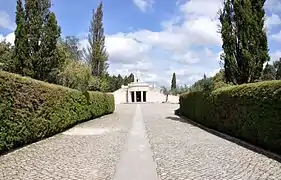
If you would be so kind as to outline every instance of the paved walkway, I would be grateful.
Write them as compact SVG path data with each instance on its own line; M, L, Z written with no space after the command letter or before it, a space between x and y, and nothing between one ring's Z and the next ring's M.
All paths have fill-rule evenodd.
M0 180L11 180L18 179L35 180L54 179L81 180L85 179L94 180L112 179L119 180L136 180L140 179L145 180L168 179L178 180L191 179L204 179L208 180L215 179L225 179L229 180L234 179L281 179L281 163L254 152L211 134L201 129L190 124L181 122L179 118L173 115L173 111L178 108L178 105L164 104L142 104L140 105L118 105L114 114L102 117L79 125L63 133L25 147L0 157Z
M117 165L116 169L115 180L158 180L156 169L156 163L153 161L151 148L148 141L146 134L142 116L140 105L137 105L136 111L135 115L133 119L133 126L129 134L127 143L121 157L120 163Z

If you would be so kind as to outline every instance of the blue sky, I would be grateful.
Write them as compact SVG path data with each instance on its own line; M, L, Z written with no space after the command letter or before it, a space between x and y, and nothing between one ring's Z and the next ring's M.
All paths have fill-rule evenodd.
M106 44L109 55L110 73L115 74L120 73L124 75L128 74L132 72L140 71L144 81L161 85L163 84L168 85L171 80L172 73L176 72L178 80L178 84L191 84L202 77L204 73L208 76L214 75L219 69L219 56L221 52L221 39L218 33L218 27L217 12L221 6L221 0L111 0L103 0L104 6L104 24L106 36ZM97 7L100 0L85 0L81 1L67 0L52 0L52 9L55 13L62 30L62 36L73 35L79 37L81 47L87 46L86 36L91 18L92 14L92 9ZM267 0L266 7L267 16L266 24L268 35L270 54L273 61L281 56L281 4L280 0ZM14 38L13 32L15 28L14 20L15 14L16 0L0 0L0 38L12 42Z

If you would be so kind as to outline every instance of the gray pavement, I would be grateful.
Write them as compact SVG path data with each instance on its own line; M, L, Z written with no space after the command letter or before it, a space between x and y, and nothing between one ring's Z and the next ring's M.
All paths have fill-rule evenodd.
M68 180L110 180L114 178L116 164L120 158L120 154L124 147L128 133L131 128L132 122L136 107L132 106L120 105L114 114L105 116L79 125L73 129L64 133L52 137L17 150L4 156L0 156L0 180L46 180L44 179L57 180L61 179Z
M114 180L157 180L158 178L156 170L156 164L153 159L150 145L149 144L145 130L140 106L138 103L135 115L133 119L133 125L128 137L127 143L123 152L121 155L121 159L119 163L116 167L116 172Z
M206 180L247 180L270 179L281 180L281 163L271 159L263 155L256 153L245 148L209 133L199 128L185 122L182 122L177 116L173 115L173 110L177 109L178 105L165 104L161 105L152 105L148 104L142 106L143 119L145 120L146 128L156 163L157 163L157 171L161 179L172 179L183 180L187 179Z
M12 180L16 179L33 180L55 179L100 180L105 179L126 180L141 179L145 180L168 179L174 180L193 179L204 179L208 180L215 179L239 179L243 180L250 179L273 179L277 180L281 179L281 163L209 133L199 128L187 123L181 122L179 118L173 114L178 105L166 104L150 104L132 105L118 105L114 114L108 115L79 125L65 132L44 140L19 149L0 157L0 180Z

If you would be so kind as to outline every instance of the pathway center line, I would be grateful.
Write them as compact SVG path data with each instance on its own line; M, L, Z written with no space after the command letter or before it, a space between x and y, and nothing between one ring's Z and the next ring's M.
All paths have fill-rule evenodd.
M158 180L156 169L156 164L153 160L151 148L147 138L140 106L141 105L137 104L136 111L133 120L133 125L131 130L128 136L127 143L125 144L125 148L121 154L121 158L118 164L117 164L115 176L114 180Z

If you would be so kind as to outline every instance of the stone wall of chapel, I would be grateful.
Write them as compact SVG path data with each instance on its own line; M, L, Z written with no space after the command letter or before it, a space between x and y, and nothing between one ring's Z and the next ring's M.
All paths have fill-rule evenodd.
M127 90L132 91L150 91L149 87L131 87Z

